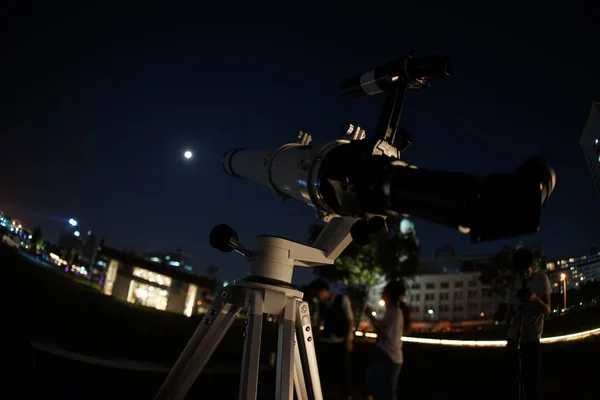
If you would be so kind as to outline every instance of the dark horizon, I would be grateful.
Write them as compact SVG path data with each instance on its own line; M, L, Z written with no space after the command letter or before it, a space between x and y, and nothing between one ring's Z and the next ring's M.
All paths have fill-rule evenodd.
M279 202L268 188L227 177L219 163L224 151L234 147L273 148L293 140L298 128L311 133L314 143L336 139L342 122L352 122L372 133L383 96L345 101L339 92L339 81L414 49L423 55L442 53L453 57L454 75L432 79L430 89L408 92L402 122L415 141L402 158L420 167L482 175L497 172L510 172L532 155L543 154L557 171L557 189L542 211L541 233L474 246L466 235L419 220L414 220L425 258L433 255L437 248L450 244L459 255L492 253L506 244L539 243L549 258L577 256L600 244L600 206L578 142L592 103L600 100L599 58L595 41L600 31L593 17L600 14L597 4L544 7L520 4L518 14L510 6L488 12L442 3L390 9L373 21L364 18L364 10L321 5L318 9L237 8L235 12L203 7L180 9L166 7L121 9L61 7L11 10L3 68L5 83L0 123L3 179L0 207L30 229L38 223L52 241L63 226L60 219L78 218L82 228L106 237L108 245L145 252L182 248L194 257L194 271L201 274L210 263L220 266L220 277L229 281L244 276L247 267L241 257L211 249L207 235L217 223L227 223L239 232L242 243L250 247L256 235L269 234L305 242L309 224L318 222L308 206L296 201ZM300 282L313 275L307 269L294 274ZM194 151L193 160L182 159L185 149Z

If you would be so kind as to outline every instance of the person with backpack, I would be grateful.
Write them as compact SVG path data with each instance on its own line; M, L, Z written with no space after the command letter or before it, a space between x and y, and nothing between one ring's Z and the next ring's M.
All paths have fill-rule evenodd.
M354 319L350 301L348 297L342 294L331 291L328 282L319 278L311 283L310 287L319 300L318 314L319 320L323 327L317 355L320 371L324 385L335 387L337 392L341 393L343 399L351 399L350 374L350 355L353 349L354 328Z

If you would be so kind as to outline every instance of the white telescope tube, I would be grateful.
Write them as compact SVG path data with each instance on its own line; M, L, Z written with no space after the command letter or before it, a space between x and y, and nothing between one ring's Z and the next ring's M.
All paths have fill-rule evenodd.
M271 188L280 198L293 198L304 202L319 209L327 209L327 205L323 203L320 191L319 170L324 157L335 147L349 143L349 140L338 140L315 146L305 146L295 143L286 144L276 149L259 150L249 149L234 149L227 152L223 158L223 167L228 174L238 178L246 179Z

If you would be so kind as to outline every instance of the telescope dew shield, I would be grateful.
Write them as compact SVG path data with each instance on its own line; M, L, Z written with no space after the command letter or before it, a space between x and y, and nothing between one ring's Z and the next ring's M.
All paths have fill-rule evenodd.
M249 180L272 189L281 199L292 198L305 202L314 207L322 209L327 207L322 200L319 176L321 164L325 157L333 148L347 144L348 140L339 140L316 146L305 146L295 143L286 144L276 149L259 150L245 149L233 149L226 153L222 160L223 168L229 175L243 179Z

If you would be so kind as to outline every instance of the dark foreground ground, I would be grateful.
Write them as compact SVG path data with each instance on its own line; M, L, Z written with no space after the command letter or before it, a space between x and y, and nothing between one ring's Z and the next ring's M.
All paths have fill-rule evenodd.
M501 386L499 366L501 362L502 349L470 349L413 345L408 344L405 353L405 363L400 382L400 398L425 399L494 399ZM91 366L39 354L36 360L36 376L39 392L50 398L73 399L152 399L165 375L159 374L126 372ZM564 344L544 345L544 399L600 399L600 386L598 382L600 375L600 339ZM236 399L239 374L219 375L200 376L188 399ZM353 380L356 398L359 398L364 369L371 345L365 344L356 348L353 363ZM261 373L258 399L273 399L275 374L273 370ZM325 399L334 398L330 390Z
M0 321L4 335L2 342L3 352L10 352L24 335L29 339L54 344L58 347L78 353L108 359L128 359L149 363L168 364L174 361L200 320L134 306L100 294L94 288L77 283L58 272L38 265L0 246L0 269L4 272L0 284L2 297ZM405 347L405 363L401 376L401 398L436 399L493 399L501 384L502 348L453 348L407 343ZM37 352L35 358L35 398L56 399L152 399L164 378L163 374L134 372L95 366ZM600 399L600 336L593 339L569 343L544 345L544 394L546 399ZM201 376L188 398L205 399L237 399L239 373ZM215 366L239 367L243 342L243 322L239 321L231 330L209 364ZM586 310L590 314L548 322L552 334L569 333L600 326L600 313L597 308ZM352 361L353 385L358 398L372 343L357 343ZM262 350L262 362L266 363L276 347L277 332L274 325L268 323L265 327ZM275 372L271 370L261 373L259 399L273 399ZM10 365L5 365L6 371L17 371ZM334 399L335 395L327 393L325 400ZM26 398L15 394L4 398ZM1 385L3 389L20 385Z

